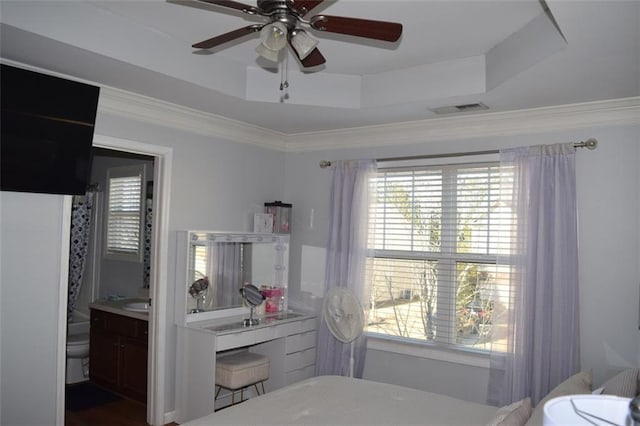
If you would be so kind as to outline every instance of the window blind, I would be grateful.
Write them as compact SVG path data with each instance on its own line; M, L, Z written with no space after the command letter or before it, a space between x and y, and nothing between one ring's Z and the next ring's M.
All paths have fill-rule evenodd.
M107 233L106 244L107 252L111 254L138 254L140 250L141 231L142 173L134 176L114 177L109 179L108 192Z
M504 274L497 262L501 239L508 238L508 228L511 216L510 206L505 204L506 194L498 164L491 163L424 167L416 167L380 170L372 183L375 188L375 200L369 212L370 225L369 242L370 256L367 273L370 291L369 332L409 339L427 340L446 345L457 345L489 350L493 341L493 316L496 305L507 297L501 294L501 280Z
M193 276L197 279L202 278L207 275L207 271L209 270L210 256L210 248L207 246L195 246L193 252L193 263L192 268L194 272Z

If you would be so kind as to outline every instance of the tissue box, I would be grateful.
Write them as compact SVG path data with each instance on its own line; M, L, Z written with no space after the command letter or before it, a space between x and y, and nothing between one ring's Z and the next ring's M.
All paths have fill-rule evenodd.
M254 216L254 233L273 233L273 223L274 225L273 215L269 213L255 213Z

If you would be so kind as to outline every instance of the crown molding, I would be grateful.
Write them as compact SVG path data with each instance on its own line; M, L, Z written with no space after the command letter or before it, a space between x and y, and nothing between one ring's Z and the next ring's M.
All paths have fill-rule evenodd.
M294 152L317 151L339 149L376 147L484 137L542 133L583 128L617 125L640 125L640 97L633 97L512 111L480 113L353 128L291 134L285 134L242 122L129 92L102 86L98 108L100 112L203 135L220 137L234 142L245 143L281 151Z
M200 111L141 95L109 87L101 87L98 108L99 112L175 129L207 136L214 136L230 140L230 141L255 145L276 150L286 150L285 134L213 114Z
M294 152L317 151L335 149L376 147L484 137L532 134L583 128L617 125L640 125L640 96L617 99L503 112L478 113L471 115L438 118L355 128L303 133L287 135L286 146L288 151Z

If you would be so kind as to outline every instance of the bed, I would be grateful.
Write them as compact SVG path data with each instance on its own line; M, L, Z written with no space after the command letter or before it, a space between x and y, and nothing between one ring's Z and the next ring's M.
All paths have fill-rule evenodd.
M582 371L572 376L557 386L533 409L529 397L500 408L461 400L442 395L379 382L335 376L318 376L296 383L200 418L182 424L182 426L227 425L434 425L542 426L543 422L543 411L544 403L554 398L566 395L597 393L632 398L640 394L640 368L630 368L622 371L602 384L597 390L592 391L592 371Z
M465 401L446 396L389 384L337 376L318 376L299 382L195 420L182 424L186 426L223 425L227 424L246 425L264 424L277 425L305 425L404 424L473 425L486 424L493 418L498 408Z

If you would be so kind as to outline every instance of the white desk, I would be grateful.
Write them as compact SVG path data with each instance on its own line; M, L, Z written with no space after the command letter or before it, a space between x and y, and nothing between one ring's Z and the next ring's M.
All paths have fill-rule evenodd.
M316 316L291 312L265 317L259 325L247 327L242 326L242 316L237 316L189 323L178 327L176 394L176 422L180 423L210 414L214 411L215 375L216 354L243 348L253 352L268 356L270 361L269 379L264 383L267 392L313 376L315 368L316 342Z

